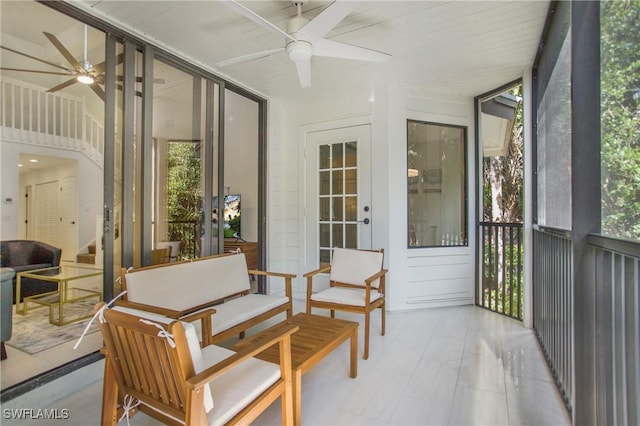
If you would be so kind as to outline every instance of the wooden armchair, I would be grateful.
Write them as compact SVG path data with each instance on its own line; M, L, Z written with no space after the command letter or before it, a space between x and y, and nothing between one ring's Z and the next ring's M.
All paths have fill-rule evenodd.
M293 424L293 406L291 382L290 335L298 329L293 326L274 336L269 334L271 329L265 330L264 337L249 347L237 352L213 345L201 348L193 325L143 312L144 317L133 315L134 310L123 308L105 309L103 302L95 307L104 310L100 326L105 345L103 349L106 357L101 425L114 425L125 416L132 416L138 409L166 424L196 425L249 424L274 401L280 397L282 409L282 424ZM259 360L252 356L278 343L281 355L279 365Z
M385 278L388 271L383 268L384 250L363 250L334 248L332 264L328 266L309 272L304 275L307 279L306 313L310 313L313 307L331 310L331 317L335 317L335 310L339 310L364 314L365 332L364 354L362 358L367 359L369 354L370 313L378 307L381 311L381 335L385 335ZM313 277L323 273L329 273L330 288L313 293Z

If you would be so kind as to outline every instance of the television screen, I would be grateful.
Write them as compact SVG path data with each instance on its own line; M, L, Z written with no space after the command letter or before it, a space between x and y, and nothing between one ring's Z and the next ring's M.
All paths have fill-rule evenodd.
M237 194L232 195L224 195L224 201L223 212L224 234L225 238L241 238L241 196ZM214 197L213 202L213 212L212 217L214 225L218 223L218 214L217 205L218 201L217 197Z

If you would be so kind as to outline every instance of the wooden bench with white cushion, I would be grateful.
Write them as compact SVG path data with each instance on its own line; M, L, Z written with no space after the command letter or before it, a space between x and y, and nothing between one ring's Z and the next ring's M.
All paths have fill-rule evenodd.
M197 259L152 266L122 271L121 280L123 287L127 292L119 305L156 313L172 318L193 321L200 320L196 327L201 334L203 346L225 340L235 335L243 335L245 330L285 311L287 319L292 316L292 291L291 284L295 274L248 270L244 253L216 255ZM249 274L283 278L285 283L285 296L250 293Z

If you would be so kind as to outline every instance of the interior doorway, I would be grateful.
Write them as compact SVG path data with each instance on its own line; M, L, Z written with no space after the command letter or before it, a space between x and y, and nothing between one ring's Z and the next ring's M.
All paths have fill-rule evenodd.
M24 238L42 241L62 249L61 261L74 261L78 250L78 210L77 177L78 161L71 159L31 154L20 154L20 160L23 165L19 174L20 186L24 190L25 200L19 206L19 217L24 217Z

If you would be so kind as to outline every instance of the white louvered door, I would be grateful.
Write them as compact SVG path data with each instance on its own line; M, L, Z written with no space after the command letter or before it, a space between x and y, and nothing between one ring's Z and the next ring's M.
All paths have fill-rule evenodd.
M53 181L35 185L34 214L34 239L48 243L48 244L57 245L58 241L59 217L58 212L58 194L59 190L58 181Z

